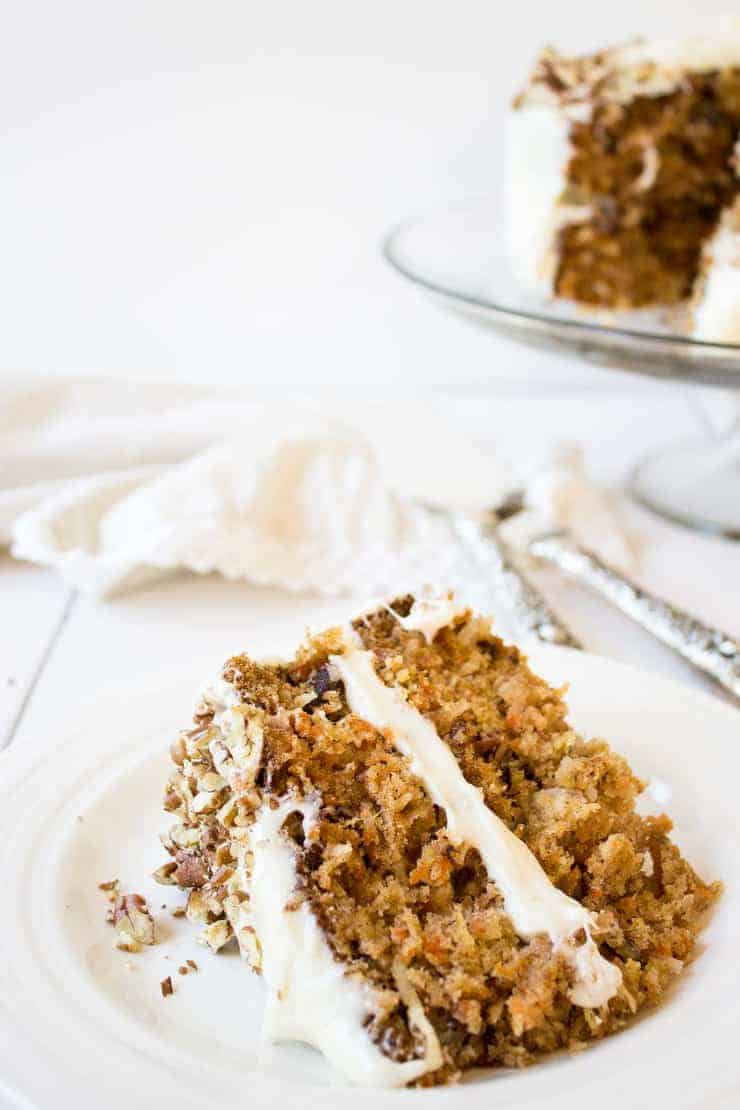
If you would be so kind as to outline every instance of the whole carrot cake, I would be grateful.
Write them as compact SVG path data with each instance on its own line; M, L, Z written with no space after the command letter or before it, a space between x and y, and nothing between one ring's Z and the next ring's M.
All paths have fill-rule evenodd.
M267 990L266 1032L272 1039L313 1043L352 1082L377 1086L431 1085L450 1081L469 1068L525 1065L557 1049L578 1049L623 1027L637 1011L658 1001L690 957L702 917L719 891L698 877L669 838L670 819L637 816L634 802L643 785L603 740L582 738L567 724L563 693L532 674L522 653L493 635L489 622L447 598L403 598L373 606L348 624L310 637L290 662L268 663L237 654L201 698L193 725L175 740L164 806L175 820L164 841L170 857L156 876L187 891L187 916L201 925L203 941L216 951L235 938L249 967L263 976Z
M544 50L511 112L510 175L510 231L513 256L525 281L543 291L593 306L620 310L679 304L690 306L691 327L695 338L740 343L740 216L737 202L740 191L740 23L735 22L713 35L635 43L570 58L551 48Z

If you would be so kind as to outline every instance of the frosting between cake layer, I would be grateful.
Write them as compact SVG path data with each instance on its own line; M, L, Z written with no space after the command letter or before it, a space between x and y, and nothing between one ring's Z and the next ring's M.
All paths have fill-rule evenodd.
M700 278L698 293L693 311L693 337L700 340L719 343L740 343L740 198L730 210L724 214L713 236L705 246L704 257L707 272ZM736 157L740 165L740 142Z
M304 830L308 836L318 813L319 798L304 800L288 796L273 810L267 802L260 810L249 834L253 858L247 918L260 942L262 970L269 994L263 1033L273 1041L296 1040L316 1046L336 1068L358 1085L401 1087L440 1067L443 1061L439 1042L414 990L399 967L396 977L399 992L408 1010L410 1024L426 1044L424 1057L399 1063L386 1056L372 1040L364 1023L378 1009L374 989L359 977L346 973L342 964L336 960L307 901L303 901L295 908L287 906L296 895L297 879L294 846L281 831L284 822L291 813L300 812L304 818Z
M652 64L659 68L665 76L671 75L676 83L684 72L702 73L740 65L740 21L736 17L719 21L715 33L689 36L665 36L639 42L622 48L617 55L619 64L629 68Z
M579 212L559 202L564 190L567 168L572 152L569 138L571 122L559 108L551 103L537 102L510 113L507 132L507 168L506 191L508 255L517 275L526 287L545 295L551 293L556 267L556 243L558 230L567 223L585 221L590 218L591 208L585 208Z
M574 980L569 997L577 1006L600 1007L619 990L622 980L620 970L601 956L591 934L595 924L588 910L553 885L532 853L485 804L480 790L466 780L451 750L441 739L432 723L407 702L399 689L386 686L375 672L373 652L364 651L360 639L352 629L345 630L345 652L331 656L331 662L344 683L345 693L351 711L391 737L395 746L409 761L411 772L419 779L436 805L445 811L448 837L455 843L466 843L477 849L489 875L503 895L505 909L519 937L528 940L544 933L573 967ZM578 946L575 937L582 929L586 940Z

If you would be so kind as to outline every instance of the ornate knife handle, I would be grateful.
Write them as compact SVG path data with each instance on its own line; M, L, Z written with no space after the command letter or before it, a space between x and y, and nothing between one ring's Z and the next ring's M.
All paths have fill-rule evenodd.
M701 622L668 602L654 596L608 566L592 553L582 548L566 533L553 533L534 539L530 544L530 553L557 567L571 578L588 587L606 599L703 673L711 678L736 698L740 700L740 646L734 638Z
M481 523L465 514L452 513L449 518L454 531L482 571L489 575L497 589L507 600L516 624L522 634L536 636L541 642L581 649L581 644L553 611L541 593L514 564L498 537L494 526Z

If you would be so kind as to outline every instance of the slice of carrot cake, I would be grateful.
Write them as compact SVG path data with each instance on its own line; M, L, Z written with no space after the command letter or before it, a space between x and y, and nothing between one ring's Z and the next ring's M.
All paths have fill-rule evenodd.
M563 695L532 673L520 651L492 635L490 623L446 598L415 600L409 596L372 608L345 626L310 637L291 662L263 663L241 654L229 660L196 709L195 723L171 747L174 766L164 805L177 819L164 840L171 857L156 877L188 891L187 915L202 925L202 938L216 951L234 936L246 961L268 986L267 1035L275 1040L299 1040L315 1045L351 1082L382 1086L445 1083L468 1068L522 1065L556 1049L580 1047L622 1027L639 1009L657 1000L689 959L701 919L719 889L700 880L669 839L670 820L638 817L633 804L643 785L604 741L583 739L568 726Z

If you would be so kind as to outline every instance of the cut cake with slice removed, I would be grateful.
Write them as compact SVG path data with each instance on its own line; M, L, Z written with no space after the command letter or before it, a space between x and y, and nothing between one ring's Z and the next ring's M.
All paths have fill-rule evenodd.
M156 876L188 891L187 916L203 925L202 937L215 951L235 936L246 962L267 982L266 1035L313 1044L352 1082L379 1086L442 1083L475 1066L520 1066L556 1049L580 1047L624 1026L637 1010L658 1000L690 956L702 916L719 891L699 878L668 838L669 819L638 817L633 806L641 787L628 765L601 740L584 740L568 726L562 694L531 673L521 652L492 635L490 623L445 598L415 600L409 596L370 609L346 626L311 637L291 662L259 663L242 654L228 661L218 682L205 691L190 729L171 746L175 765L164 803L177 820L163 841L171 857Z
M509 115L508 224L511 260L524 284L541 295L563 297L596 309L624 311L670 305L681 306L696 338L733 344L739 340L736 272L715 249L707 249L740 194L740 23L736 18L698 36L655 38L570 58L550 48L543 51ZM702 311L687 313L701 283L705 286Z

